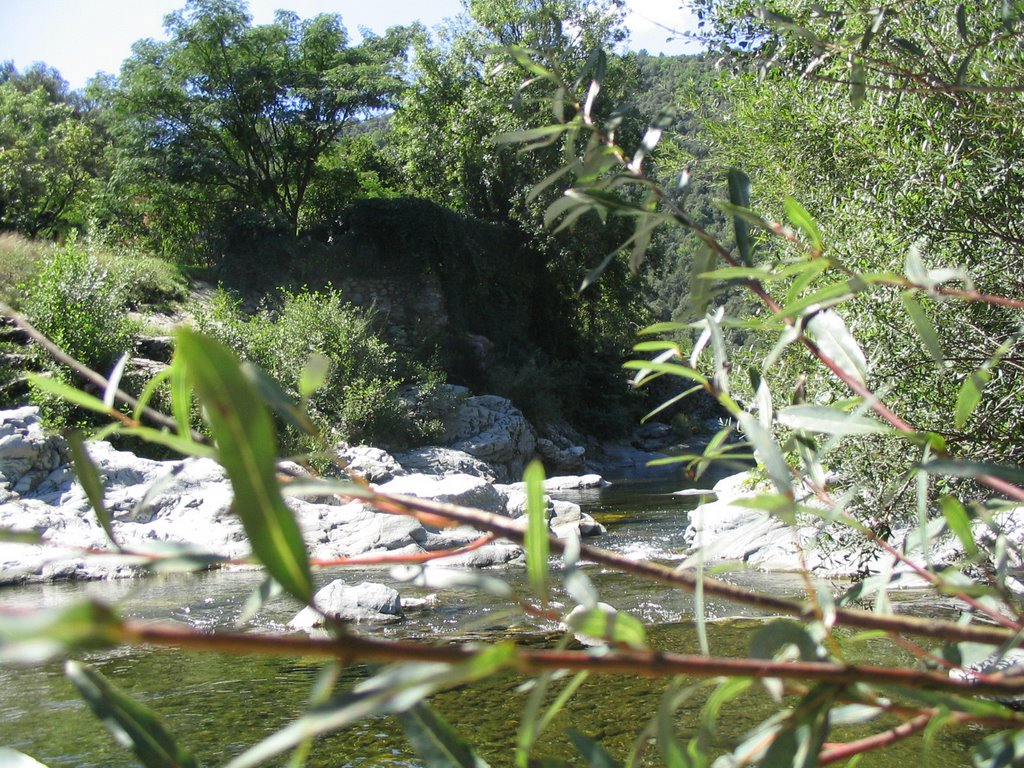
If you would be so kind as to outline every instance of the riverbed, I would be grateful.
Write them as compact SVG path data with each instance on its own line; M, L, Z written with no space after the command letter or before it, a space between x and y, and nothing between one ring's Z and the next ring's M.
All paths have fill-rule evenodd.
M159 713L172 732L206 765L219 765L301 713L323 664L315 661L238 657L138 648L96 652L78 656ZM51 766L135 766L134 757L111 739L63 676L60 663L25 669L0 668L0 744L18 749ZM178 622L207 632L234 625L249 594L260 585L264 575L251 569L131 580L35 585L0 591L0 603L34 608L59 605L88 596L116 604L125 617ZM619 484L572 497L610 529L596 544L639 558L671 563L684 558L686 515L703 497L675 495L676 483ZM563 733L570 726L598 739L615 757L624 758L656 707L666 683L619 678L590 679L553 723L538 752L579 763ZM408 613L403 623L366 630L390 636L502 638L513 635L526 644L552 644L559 628L509 613L471 590L442 593L436 605ZM512 765L515 732L525 695L518 690L522 680L510 675L435 696L435 705L493 766ZM689 594L587 566L601 599L644 620L654 646L665 651L696 652L698 645L692 621L694 606ZM377 717L316 743L309 766L419 766L394 719ZM705 606L712 652L724 655L745 656L750 634L762 620L746 608L712 600ZM723 743L742 734L768 712L766 694L759 687L726 710L721 738ZM799 575L734 570L724 578L778 594L802 594L806 585ZM970 765L967 749L977 733L940 732L932 765ZM299 607L287 598L274 599L251 625L252 630L280 632ZM896 766L919 762L921 740L911 740L861 762L861 766ZM387 569L331 569L318 573L318 586L340 577L350 582L390 580ZM897 649L881 640L849 648L850 658L906 660ZM678 710L678 730L681 737L692 735L706 693L700 693ZM514 567L488 571L508 581L519 594L527 594L523 569ZM908 610L925 604L926 596L907 592L900 599ZM344 671L343 686L365 677L366 670L358 665ZM427 596L425 590L398 584L404 598ZM661 764L652 748L650 764Z

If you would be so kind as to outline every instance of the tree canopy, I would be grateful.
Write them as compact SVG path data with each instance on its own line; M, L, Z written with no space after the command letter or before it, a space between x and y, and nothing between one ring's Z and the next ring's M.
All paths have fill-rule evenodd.
M137 43L108 95L121 145L119 156L139 183L139 194L146 195L148 187L168 184L202 189L218 207L237 213L247 210L295 233L308 191L320 172L320 160L329 153L347 125L393 107L400 91L409 31L397 28L351 46L340 16L324 14L302 21L295 13L279 11L271 24L254 25L241 0L190 0L185 8L166 17L167 42L144 40Z

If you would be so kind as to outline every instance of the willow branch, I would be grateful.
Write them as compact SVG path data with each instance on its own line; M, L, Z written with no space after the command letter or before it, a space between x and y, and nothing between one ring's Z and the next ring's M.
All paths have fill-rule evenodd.
M0 300L0 314L5 316L42 348L56 361L70 369L80 377L104 391L110 387L110 380L82 363L68 354L37 329L23 316ZM140 412L153 422L177 432L178 426L173 419L158 411L143 405ZM115 399L134 409L139 408L139 401L133 396L117 387L114 392ZM206 443L206 438L198 432L192 431L191 436L195 442ZM111 408L111 416L123 421L123 415Z
M703 593L771 613L793 616L806 620L814 620L813 609L801 601L749 589L648 561L638 560L590 545L580 544L580 558L629 574L693 592L702 584ZM1014 641L1017 633L1007 628L994 626L963 625L941 620L909 616L880 614L856 609L836 608L836 624L854 627L925 637L940 641L969 642L997 645ZM459 506L409 497L373 494L359 498L385 511L408 515L410 511L424 512L485 530L522 545L525 538L524 532L510 518ZM565 543L551 536L548 544L552 553L563 553Z
M978 682L952 679L942 673L881 666L840 664L827 662L785 662L768 660L721 658L643 650L607 650L603 651L518 648L510 665L518 672L532 674L555 670L590 671L601 674L637 676L659 680L681 674L705 677L718 676L799 679L843 685L869 683L963 694L1009 695L1024 694L1024 677ZM128 621L122 625L118 634L123 643L168 646L182 649L233 653L287 656L314 656L335 659L347 664L366 662L433 662L453 664L471 659L487 646L476 643L438 645L406 640L393 640L347 633L339 639L242 633L208 634L177 626ZM1024 715L1007 715L1005 724L1020 727L1024 722Z

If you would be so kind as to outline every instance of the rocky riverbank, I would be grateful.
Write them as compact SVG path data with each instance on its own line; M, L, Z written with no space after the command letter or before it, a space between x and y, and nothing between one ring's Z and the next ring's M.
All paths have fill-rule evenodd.
M0 411L0 530L39 532L46 545L0 542L0 585L68 579L92 579L135 575L138 565L122 557L95 557L86 551L111 547L74 472L62 437L45 434L34 407ZM231 487L218 464L209 459L158 461L141 458L101 441L89 443L87 448L105 483L105 503L112 516L113 534L124 551L169 551L182 546L232 559L244 559L250 551L240 522L231 511ZM467 453L452 449L425 449L402 456L406 464L378 449L362 446L345 449L353 471L363 473L380 491L470 506L518 519L526 512L525 491L521 485L493 482L500 471ZM289 500L305 535L311 558L324 560L375 554L411 554L456 549L476 540L480 534L469 527L435 528L408 517L381 513L362 503L320 498L315 501ZM605 530L575 503L546 498L550 529L558 536L596 536ZM518 545L497 542L445 560L446 565L489 566L512 562L523 556ZM568 478L550 478L551 487L592 487L604 482L597 474Z

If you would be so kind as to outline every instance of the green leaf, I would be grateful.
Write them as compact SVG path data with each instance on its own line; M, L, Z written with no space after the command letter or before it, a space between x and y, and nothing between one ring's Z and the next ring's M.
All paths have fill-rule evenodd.
M908 290L901 293L901 300L914 325L917 332L928 353L936 364L942 366L944 355L938 335L929 317L915 297L913 291Z
M95 602L82 602L68 608L38 611L27 614L6 614L0 625L0 663L37 664L74 650L108 647L121 641L121 622L109 607Z
M978 552L971 526L970 519L963 504L955 498L947 495L939 498L939 506L948 527L957 537L963 546L966 553L969 557L975 556Z
M188 431L183 436L166 430L147 427L118 427L117 434L132 436L144 441L167 447L182 455L216 459L217 451L211 446L194 441Z
M23 753L9 747L0 747L0 765L4 768L47 768L46 765Z
M97 518L107 537L115 546L119 546L112 528L112 518L104 503L104 484L97 468L87 453L82 435L76 429L66 435L67 442L72 456L76 475Z
M781 651L793 646L798 650L800 659L804 661L821 661L826 655L821 645L808 630L806 625L790 619L777 619L765 625L756 631L751 641L750 657L758 659L775 659Z
M970 43L967 21L966 10L964 3L959 3L956 8L955 13L957 29L960 36L964 43Z
M770 478L780 493L788 497L792 497L792 473L772 434L761 425L756 417L745 411L741 411L736 417L745 435L753 447L758 460L763 464Z
M106 386L104 390L103 401L107 407L113 408L116 401L117 393L124 371L126 365L129 359L128 353L124 353L117 361L108 378Z
M516 649L512 643L501 643L490 647L468 660L454 665L427 663L393 665L382 670L373 677L356 685L351 692L310 710L266 739L230 761L224 768L253 768L315 736L334 732L372 715L396 714L408 709L437 690L479 680L502 669L514 660Z
M600 604L592 609L572 612L568 618L568 625L574 632L596 639L602 639L640 649L647 648L646 632L642 623L637 619L624 612L618 611L605 604Z
M546 145L556 140L558 136L570 129L570 124L557 124L537 128L513 131L498 135L494 138L494 142L498 144L521 143L536 142L540 140Z
M959 390L956 405L954 420L954 427L959 430L964 428L977 407L981 401L983 391L991 376L991 372L984 367L968 375Z
M138 403L133 413L133 420L140 421L143 413L143 409L147 406L159 387L170 380L172 369L168 367L152 376L146 384L138 399Z
M306 604L311 600L313 591L305 545L293 514L284 502L276 478L276 438L274 426L255 389L243 374L238 358L223 345L183 328L177 335L177 353L181 356L205 411L217 448L218 458L230 479L234 493L233 510L240 517L254 552L285 590Z
M316 429L305 412L294 403L293 399L276 380L266 374L263 370L249 362L241 362L241 372L250 383L264 403L288 425L300 432L307 434L316 434Z
M972 751L972 758L975 768L1017 768L1024 759L1024 730L1010 730L991 735L982 740Z
M424 763L425 768L486 768L487 763L477 756L469 744L459 737L445 720L427 703L419 702L405 712L397 715L407 738Z
M133 750L136 756L146 768L198 768L199 764L187 751L180 747L150 710L129 697L92 668L75 661L68 661L65 668L66 675L79 691L95 714L99 717L118 743Z
M528 521L526 537L524 541L526 554L528 574L532 589L540 597L542 604L546 604L548 599L548 581L549 531L547 515L547 506L544 496L544 481L545 477L543 467L539 460L533 460L527 467L524 473L527 495L527 509Z
M824 250L823 240L819 229L815 221L802 205L795 198L787 196L784 200L784 210L791 224L806 236L813 250L819 254Z
M69 402L92 411L108 416L115 412L113 408L109 407L100 399L48 375L29 373L27 377L30 385L45 392L59 397Z
M807 324L807 330L822 352L834 361L843 372L860 383L866 386L867 361L859 344L849 331L841 316L832 309L815 314Z
M632 360L623 364L624 368L632 370L643 371L651 373L661 373L678 376L685 378L691 379L701 384L706 384L708 380L705 376L694 369L679 364L640 360Z
M742 171L736 168L731 168L727 174L729 202L733 205L747 210L750 206L750 195L751 185L749 177ZM747 221L738 215L734 215L733 220L735 237L741 263L747 266L753 266L753 245L749 232L749 225Z
M590 768L621 768L621 764L617 761L595 740L583 733L573 728L566 729L566 734Z
M325 355L314 352L307 360L300 373L298 384L298 389L301 399L306 400L326 383L331 367L331 359Z
M761 768L816 768L818 764L818 757L827 736L829 728L829 713L836 694L835 688L819 686L806 695L778 732L760 763Z
M185 369L185 361L176 351L171 364L170 392L172 413L176 422L179 436L188 436L191 432L191 412L193 389L193 384Z
M870 417L851 414L835 408L808 404L789 406L779 411L778 416L779 422L788 427L813 432L845 436L891 433L892 429Z
M905 52L917 58L923 57L925 55L925 51L917 43L912 40L896 36L892 36L891 40L896 46Z
M866 99L866 76L864 64L861 60L851 56L849 66L850 92L850 98L852 105L856 108L862 105Z
M0 542L11 543L36 544L40 544L44 543L43 530L21 530L5 528L0 528Z
M973 479L984 476L993 476L1014 484L1024 486L1024 468L1017 466L1012 466L980 462L974 462L952 459L935 459L923 464L921 468L933 474L953 476Z

